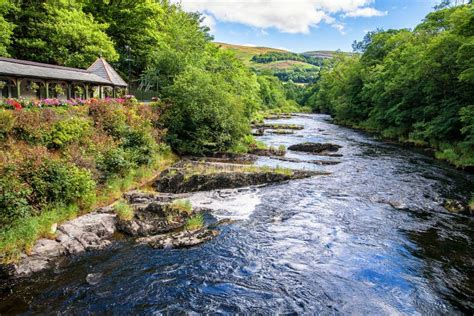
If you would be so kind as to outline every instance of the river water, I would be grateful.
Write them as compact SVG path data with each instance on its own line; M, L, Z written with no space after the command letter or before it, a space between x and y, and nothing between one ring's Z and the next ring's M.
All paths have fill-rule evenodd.
M293 135L267 135L259 138L267 144L287 146L305 141L330 142L342 145L342 157L322 157L292 152L286 156L306 160L320 159L341 160L340 165L322 166L309 163L290 163L267 158L260 159L257 164L328 171L332 174L263 187L200 193L192 197L193 205L204 205L216 210L206 218L209 222L228 217L236 221L219 227L220 235L207 244L186 250L156 250L125 240L117 241L111 249L78 257L68 264L25 280L0 294L0 313L133 314L183 313L346 314L472 314L474 310L474 218L449 213L441 206L444 198L466 199L474 191L473 176L453 169L419 152L398 146L381 143L364 134L331 124L327 115L311 115L282 120L277 122L302 124L306 128Z

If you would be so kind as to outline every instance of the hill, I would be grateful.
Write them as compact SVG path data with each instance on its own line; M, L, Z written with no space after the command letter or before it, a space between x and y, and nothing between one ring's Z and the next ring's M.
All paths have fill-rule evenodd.
M237 57L242 60L245 64L249 65L252 64L251 59L256 55L264 54L270 52L289 52L281 49L270 48L266 47L258 47L248 46L229 44L226 43L214 42L219 46L224 49L226 49L234 51Z
M263 73L277 76L280 80L285 81L291 80L297 83L308 83L313 82L318 75L320 68L307 62L297 60L285 59L268 62L257 62L254 57L266 54L270 54L274 53L282 55L299 55L285 50L266 47L258 47L238 45L215 42L220 48L235 51L236 57L243 61L246 65L258 73Z

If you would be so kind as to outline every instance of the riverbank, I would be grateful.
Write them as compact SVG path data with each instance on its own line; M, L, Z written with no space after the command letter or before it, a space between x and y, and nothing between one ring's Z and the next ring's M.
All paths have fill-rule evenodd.
M444 144L439 147L432 146L428 143L406 137L402 137L396 138L385 135L381 132L375 130L358 124L351 124L333 119L332 120L335 124L356 130L364 132L375 137L384 142L396 144L414 149L421 149L424 153L433 157L439 160L445 161L454 167L467 172L474 173L474 155L470 156L466 155L463 159L454 152L454 146L449 144Z
M194 246L209 240L217 235L217 231L206 226L201 213L209 211L202 207L194 208L186 199L190 192L235 188L275 183L327 174L320 172L302 171L279 168L264 168L252 166L223 163L181 161L163 171L148 184L148 191L131 191L123 194L122 200L105 207L98 208L87 214L63 223L57 220L48 227L48 222L44 222L45 228L49 228L47 235L35 241L28 253L21 253L16 261L2 266L0 275L10 278L25 277L56 265L60 258L80 255L85 252L101 250L110 246L114 239L114 234L119 233L135 238L136 242L147 244L154 248L178 248Z

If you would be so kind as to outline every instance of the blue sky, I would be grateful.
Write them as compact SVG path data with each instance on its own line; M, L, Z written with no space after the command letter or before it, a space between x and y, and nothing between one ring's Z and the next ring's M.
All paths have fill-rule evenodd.
M284 0L180 0L184 9L190 11L199 11L206 16L205 23L210 26L216 41L254 46L264 46L287 49L296 52L302 52L312 50L336 50L351 51L351 45L353 41L362 39L366 32L380 27L385 29L392 28L414 28L431 10L438 0Z

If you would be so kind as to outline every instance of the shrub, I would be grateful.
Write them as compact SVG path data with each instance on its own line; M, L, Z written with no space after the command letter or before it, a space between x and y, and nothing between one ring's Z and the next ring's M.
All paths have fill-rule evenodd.
M135 166L130 162L126 152L121 148L111 148L102 154L100 158L98 158L98 162L97 166L99 170L103 173L103 179L107 179L115 175L124 175Z
M204 218L202 214L199 214L189 218L186 223L185 228L188 230L194 230L202 228L204 225Z
M1 110L0 108L0 139L2 139L6 138L13 128L14 127L15 119L12 112L7 110Z
M119 138L127 128L126 119L127 118L125 114L124 109L120 104L109 104L95 103L90 105L89 110L89 115L93 118L95 126L98 128L102 128L107 134L115 138Z
M50 204L66 204L77 203L81 204L85 207L89 207L94 202L95 194L95 183L92 178L90 171L78 167L70 163L59 160L44 160L37 168L28 165L23 176L26 181L32 187L35 204L40 206Z
M122 146L126 151L130 153L130 160L137 165L148 165L152 163L154 159L154 155L156 154L158 147L155 141L151 135L150 129L146 128L138 128L134 129L130 128L123 133Z
M90 124L87 120L77 117L73 117L66 120L61 120L55 123L52 130L47 143L48 147L57 148L62 148L71 143L79 141L89 134L90 134Z
M114 211L120 219L127 221L129 221L133 219L134 215L134 211L132 207L128 204L122 200L121 200L114 205Z
M8 226L17 219L25 217L31 214L32 208L29 204L29 200L28 199L32 192L30 188L26 184L21 182L17 176L10 170L3 170L0 174L0 227L4 228Z

